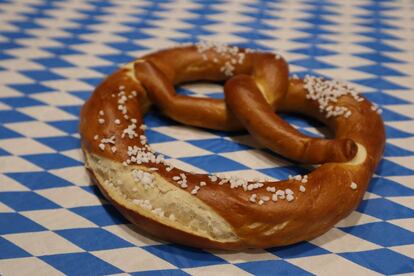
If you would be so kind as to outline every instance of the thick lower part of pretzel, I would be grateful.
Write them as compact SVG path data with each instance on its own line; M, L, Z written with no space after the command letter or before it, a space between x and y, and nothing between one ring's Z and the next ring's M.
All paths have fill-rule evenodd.
M230 109L242 123L249 132L266 147L283 156L292 160L305 163L318 164L329 162L344 162L349 160L356 155L357 145L349 138L330 140L325 139L311 138L302 134L275 114L270 105L268 104L252 78L246 75L239 75L229 80L224 87L225 96L227 100L227 104Z
M367 100L358 101L346 95L337 99L336 105L345 106L352 115L327 117L320 110L316 100L309 99L309 93L301 80L286 82L289 86L284 97L267 103L284 112L298 112L320 119L334 130L337 140L350 139L357 144L357 152L351 161L343 162L333 162L322 164L309 174L280 181L247 181L236 177L228 178L187 172L171 165L162 156L152 152L146 141L142 117L151 104L155 103L162 93L172 94L171 87L159 85L164 82L162 74L174 83L183 80L183 76L178 76L153 55L149 60L163 73L155 72L155 80L160 80L158 85L154 80L139 80L139 72L135 72L134 66L128 66L110 76L98 87L82 109L80 128L83 149L86 158L85 162L97 184L109 201L113 203L122 214L141 229L166 240L197 247L224 249L263 248L285 245L313 238L325 232L356 208L362 197L381 157L385 141L384 128L381 118ZM185 72L197 54L186 47L161 53L162 58L178 56L175 67L182 68L181 73ZM190 79L195 80L208 70L202 68L204 51L199 56ZM212 74L215 80L229 78L220 69L220 63ZM244 64L238 73L251 72L250 67ZM245 59L251 64L254 60L252 56ZM150 71L151 66L141 69ZM193 57L189 60L185 53ZM209 63L210 69L216 66ZM258 90L268 89L259 86ZM172 95L172 101L178 96ZM273 97L265 96L267 100ZM172 108L167 104L166 109Z

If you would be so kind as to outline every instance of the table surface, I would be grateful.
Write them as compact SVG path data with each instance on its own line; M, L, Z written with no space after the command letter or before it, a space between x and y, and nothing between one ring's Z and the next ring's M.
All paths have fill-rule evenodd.
M157 1L94 1L0 0L0 275L54 275L63 274L92 275L123 273L175 275L220 275L331 274L357 275L414 273L414 1L321 1L317 0L281 1L220 0L208 1L161 0ZM145 53L173 45L201 40L215 41L280 53L289 61L291 73L320 75L348 81L369 99L381 106L388 136L383 158L358 209L327 233L317 239L287 247L231 253L198 250L166 243L136 232L102 196L86 175L79 144L78 121L81 106L102 79L121 65ZM304 168L290 163L263 149L245 132L231 134L185 127L152 112L145 117L149 141L155 149L169 157L177 166L194 171L253 177L285 178L289 175L303 172ZM179 93L206 97L222 97L222 86L200 84L180 86ZM285 119L307 134L321 135L325 128L316 122L284 114Z

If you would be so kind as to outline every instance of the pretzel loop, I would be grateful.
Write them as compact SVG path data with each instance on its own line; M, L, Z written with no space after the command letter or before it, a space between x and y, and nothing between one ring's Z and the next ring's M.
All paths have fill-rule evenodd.
M385 141L383 122L375 107L344 84L312 77L301 80L288 78L288 67L285 61L277 55L250 51L228 46L200 44L164 50L148 55L128 64L104 80L96 89L81 111L80 131L86 166L106 198L115 205L122 214L142 229L167 240L198 247L228 249L256 247L262 248L290 244L315 237L325 232L354 209L360 201L381 157ZM246 129L265 146L287 158L305 163L322 164L308 175L298 175L282 181L255 180L251 182L241 178L189 173L173 166L161 155L155 153L147 143L142 116L153 104L165 115L181 123L193 126L228 131ZM314 117L328 125L335 133L335 139L308 138L280 118L275 111L300 113ZM225 100L190 97L176 94L174 86L181 83L199 81L224 82Z

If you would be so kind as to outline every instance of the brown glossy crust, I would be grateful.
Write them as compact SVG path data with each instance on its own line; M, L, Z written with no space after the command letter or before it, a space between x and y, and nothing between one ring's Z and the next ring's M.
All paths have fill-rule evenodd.
M337 104L347 106L352 112L351 118L335 117L327 119L319 112L317 103L307 99L302 80L288 80L286 63L281 59L275 59L273 55L258 53L247 53L243 63L235 66L236 78L226 84L226 97L234 114L230 113L223 101L207 99L198 100L188 97L176 96L172 84L198 80L222 81L229 79L219 70L226 60L212 51L208 51L208 61L204 60L194 47L184 47L163 51L149 55L135 62L135 75L131 76L129 69L122 69L110 76L100 84L82 109L80 129L83 150L119 162L128 159L127 146L140 145L139 136L144 133L137 128L138 138L122 138L122 130L129 126L130 121L122 118L118 109L117 95L112 96L122 85L128 97L127 106L129 116L137 119L137 125L142 124L142 115L153 102L162 112L176 120L191 125L227 130L240 129L243 125L261 141L270 146L272 139L291 151L277 146L273 150L283 153L286 157L302 161L341 160L352 157L355 152L355 142L364 146L368 156L362 164L354 165L343 163L325 163L309 174L305 193L300 193L298 181L266 182L263 188L248 192L212 182L206 175L187 174L189 192L202 180L208 184L198 192L197 197L213 209L231 225L240 239L240 243L226 244L212 241L169 228L159 222L143 217L108 198L127 218L145 230L170 241L198 247L225 249L237 249L253 247L263 248L290 244L315 237L325 232L356 208L362 197L381 157L385 141L384 127L380 116L371 109L372 105L366 100L359 102L348 96L341 97ZM324 122L335 131L336 140L323 140L306 137L295 131L269 110L269 104L275 110L299 113L314 117ZM259 196L269 195L265 187L289 188L295 191L295 200L291 202L285 200L261 205L248 201L253 192ZM93 137L98 134L100 138L115 135L117 150L114 154L109 147L102 151ZM183 171L176 168L169 172L161 164L151 164L151 167L159 167L158 172L173 185L179 186L171 177ZM302 152L296 152L292 146L304 140L311 145ZM98 124L99 110L104 111L105 124ZM246 101L254 98L254 111L248 109ZM254 117L249 122L243 114L243 108ZM266 137L267 130L262 128L270 127L276 136ZM277 125L263 125L274 119L281 128L277 130ZM350 188L352 182L359 184L355 191ZM116 118L122 119L120 124L113 123ZM214 57L218 59L218 63L211 62ZM241 73L250 76L238 78ZM132 91L137 91L137 96L132 96ZM238 90L243 96L237 97ZM199 112L203 116L193 116ZM330 151L322 150L326 146ZM257 95L264 95L264 100ZM98 184L105 194L103 187Z

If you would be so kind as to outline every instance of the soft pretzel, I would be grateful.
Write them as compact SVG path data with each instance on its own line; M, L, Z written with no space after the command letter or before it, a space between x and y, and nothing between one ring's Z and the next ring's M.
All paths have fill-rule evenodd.
M374 106L343 83L310 77L301 80L288 78L288 66L280 56L221 45L201 43L197 45L168 49L145 56L128 64L104 80L96 89L81 111L80 129L86 166L106 198L115 205L122 214L141 229L166 240L197 247L222 249L263 248L290 244L315 237L325 232L354 209L361 200L383 151L385 137L383 123ZM321 165L309 174L294 176L279 182L259 180L252 181L186 172L168 163L162 155L154 153L147 143L142 117L152 104L168 117L188 125L223 130L237 130L245 128L262 143L279 154L294 160ZM274 111L302 113L323 121L336 132L334 140L312 138L301 134L275 114ZM200 80L215 81L227 81L224 88L226 101L177 95L173 86L181 83Z

